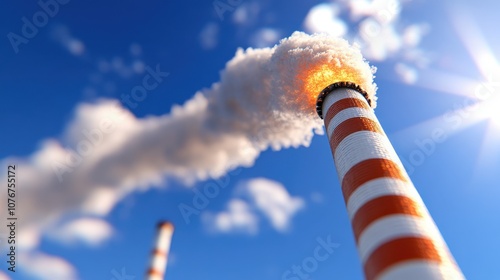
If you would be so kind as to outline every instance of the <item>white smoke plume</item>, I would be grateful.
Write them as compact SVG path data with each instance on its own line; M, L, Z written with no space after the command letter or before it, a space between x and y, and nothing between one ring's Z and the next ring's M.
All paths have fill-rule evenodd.
M187 183L218 177L239 166L250 167L262 151L270 148L274 150L309 145L314 133L323 134L322 123L316 114L313 101L321 89L336 81L350 79L368 92L373 102L376 87L373 81L374 70L363 58L358 48L350 46L345 40L324 35L309 35L297 32L273 48L238 50L235 56L221 73L220 81L212 85L210 89L198 92L182 106L174 106L169 114L139 119L115 101L102 100L92 104L82 104L77 107L74 119L67 127L62 140L45 140L38 151L28 158L8 158L3 160L4 164L16 162L22 178L18 183L22 193L22 205L17 207L24 222L22 230L30 228L31 237L34 229L41 231L50 224L54 224L63 214L84 212L104 217L124 195L136 190L164 184L167 179L175 179ZM2 192L0 200L5 201L6 192ZM0 178L1 182L7 182L6 178Z

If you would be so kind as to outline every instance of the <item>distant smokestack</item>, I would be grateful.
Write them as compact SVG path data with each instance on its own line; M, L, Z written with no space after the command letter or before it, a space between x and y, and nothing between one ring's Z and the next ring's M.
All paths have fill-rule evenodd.
M317 98L317 112L324 121L348 213L352 226L358 251L362 262L366 279L401 280L419 279L434 280L456 280L465 279L455 262L429 213L406 172L401 162L373 112L368 95L357 85L347 82L339 82L326 87Z
M167 221L165 222L160 222L157 227L157 232L155 248L152 252L150 267L147 273L146 280L163 280L165 274L167 263L169 250L170 248L174 227L172 223Z

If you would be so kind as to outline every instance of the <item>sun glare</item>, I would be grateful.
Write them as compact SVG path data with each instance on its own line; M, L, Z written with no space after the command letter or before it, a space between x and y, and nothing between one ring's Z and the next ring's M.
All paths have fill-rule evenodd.
M482 77L480 82L477 78L463 77L452 72L445 72L437 70L424 72L416 85L429 90L466 97L462 102L451 104L453 108L443 115L418 123L407 129L400 131L399 136L408 139L418 138L437 128L446 129L448 136L461 132L475 124L487 122L486 128L483 135L469 135L475 138L474 143L480 142L480 150L476 157L474 180L479 180L487 176L488 172L497 168L500 154L500 108L500 63L498 55L488 43L474 19L469 17L467 11L452 9L451 20L455 27L456 32L474 63L478 72Z
M487 117L492 123L496 125L497 128L500 128L500 96L495 96L490 99L484 101L484 107Z

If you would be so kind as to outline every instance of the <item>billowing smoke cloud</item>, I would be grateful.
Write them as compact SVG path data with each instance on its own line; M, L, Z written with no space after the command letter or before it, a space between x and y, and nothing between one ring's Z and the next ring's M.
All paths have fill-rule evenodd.
M373 83L373 70L363 58L359 50L351 46L345 40L324 35L307 35L303 33L295 33L273 48L238 50L235 56L221 73L220 81L212 85L210 89L198 92L183 105L173 107L169 114L156 117L137 118L116 101L102 100L92 104L82 104L77 107L74 119L68 126L62 140L46 140L41 144L41 148L30 157L22 159L10 158L4 160L4 164L17 162L19 171L23 178L19 183L22 190L22 204L18 208L23 219L25 228L29 228L31 238L35 229L40 230L59 219L63 213L88 213L99 216L105 216L123 196L135 190L164 184L166 179L176 179L188 184L201 180L218 177L239 166L250 167L262 151L270 148L274 150L309 145L314 133L323 134L322 123L315 113L313 101L321 89L334 82L347 79L355 82L367 91L373 101L376 87Z

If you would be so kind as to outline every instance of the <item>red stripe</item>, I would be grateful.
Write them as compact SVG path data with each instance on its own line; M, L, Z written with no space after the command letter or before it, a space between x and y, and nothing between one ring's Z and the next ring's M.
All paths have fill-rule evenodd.
M378 248L373 252L364 265L364 270L367 280L372 280L377 278L380 274L382 272L392 266L405 261L416 260L424 260L433 262L442 263L443 260L437 249L437 247L432 240L424 238L407 237L389 241Z
M152 255L156 257L156 256L160 256L165 257L167 256L167 253L164 251L157 249L155 249L152 251Z
M370 108L367 103L359 99L353 98L346 98L340 100L336 102L328 108L327 112L324 118L325 124L325 128L328 128L328 126L333 117L341 111L348 108L358 107L359 108L370 109Z
M408 180L403 171L394 161L386 159L374 158L376 159L371 159L365 160L353 166L345 175L342 181L342 189L344 197L346 203L354 191L363 184L371 180L385 177L403 180L404 181Z
M420 217L424 216L418 204L410 198L402 196L389 195L391 196L382 196L369 201L359 208L352 220L352 225L356 242L358 244L360 236L368 226L377 220L392 215L400 214L403 215L408 215Z
M382 129L379 124L375 121L371 119L364 117L355 117L346 120L339 124L334 130L331 136L330 140L330 144L332 153L335 153L335 150L342 140L353 133L360 131L370 131L382 134L384 134Z
M148 270L147 273L148 276L154 276L158 277L163 278L163 273L152 268Z

